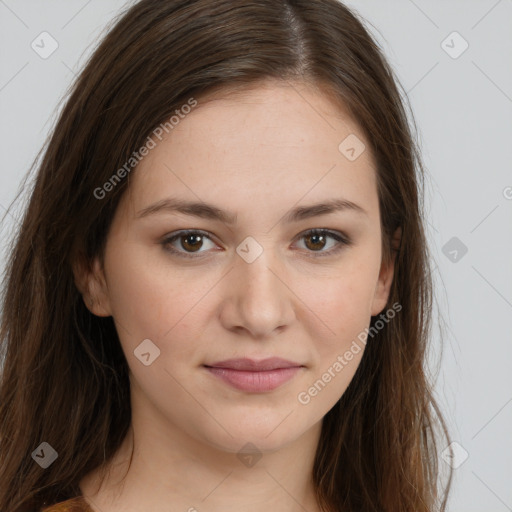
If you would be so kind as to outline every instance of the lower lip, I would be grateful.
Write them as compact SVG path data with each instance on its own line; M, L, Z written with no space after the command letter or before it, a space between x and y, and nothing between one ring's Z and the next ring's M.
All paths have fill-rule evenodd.
M252 392L260 392L271 391L288 381L302 368L296 367L285 368L263 371L248 371L236 370L228 368L206 367L206 369L235 388L243 391Z

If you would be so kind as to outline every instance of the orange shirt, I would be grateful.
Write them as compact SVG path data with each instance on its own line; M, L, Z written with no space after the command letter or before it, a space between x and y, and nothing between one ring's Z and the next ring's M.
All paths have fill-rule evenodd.
M93 512L92 510L82 496L78 496L78 497L67 500L50 506L45 508L41 509L41 512Z

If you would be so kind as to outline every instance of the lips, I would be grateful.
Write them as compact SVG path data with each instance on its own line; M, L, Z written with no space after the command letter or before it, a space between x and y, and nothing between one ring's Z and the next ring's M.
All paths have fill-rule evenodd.
M208 367L219 368L226 368L235 370L250 371L265 371L285 368L300 367L304 366L298 363L276 357L272 357L258 361L247 358L235 359L231 359L214 363L210 365L204 365Z
M294 377L304 366L298 363L280 358L270 358L258 361L245 358L243 359L233 359L217 362L210 365L204 365L208 372L236 389L247 392L258 393L272 391Z

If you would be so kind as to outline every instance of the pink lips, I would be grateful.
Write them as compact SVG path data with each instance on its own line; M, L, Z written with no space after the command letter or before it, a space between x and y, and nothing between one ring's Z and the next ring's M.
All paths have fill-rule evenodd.
M232 359L214 363L211 365L204 365L208 371L220 378L237 389L250 392L260 392L271 391L292 378L304 365L279 358L270 358L258 361L245 358L243 359Z

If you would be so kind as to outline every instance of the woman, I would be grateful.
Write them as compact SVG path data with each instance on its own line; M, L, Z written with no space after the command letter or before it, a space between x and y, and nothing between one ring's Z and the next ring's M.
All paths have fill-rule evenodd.
M356 15L336 0L173 0L158 2L141 0L125 12L98 47L74 85L46 149L6 273L1 334L4 363L0 391L0 510L25 511L231 510L328 511L430 511L445 508L447 494L438 485L436 432L447 435L424 371L430 323L431 289L428 254L421 216L421 166L394 76L379 49Z

